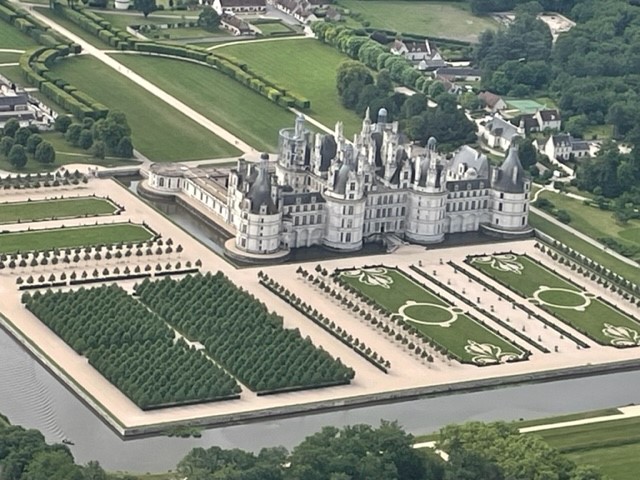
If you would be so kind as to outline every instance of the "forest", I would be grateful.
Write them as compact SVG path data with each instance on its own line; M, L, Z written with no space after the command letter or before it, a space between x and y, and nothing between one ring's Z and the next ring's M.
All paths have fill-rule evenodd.
M223 370L215 365L201 352L189 346L182 340L174 341L175 334L163 320L115 284L89 289L81 289L73 291L49 291L42 293L24 294L22 300L26 307L78 353L87 357L91 365L142 409L210 400L235 396L241 391L239 385Z
M354 371L337 359L333 359L324 349L315 347L309 338L303 338L297 329L283 329L283 318L268 311L265 305L250 294L233 284L222 272L212 274L188 276L179 281L168 278L154 282L146 280L136 287L136 292L143 303L153 310L190 339L202 343L211 357L252 390L261 393L300 388L347 383L354 377Z

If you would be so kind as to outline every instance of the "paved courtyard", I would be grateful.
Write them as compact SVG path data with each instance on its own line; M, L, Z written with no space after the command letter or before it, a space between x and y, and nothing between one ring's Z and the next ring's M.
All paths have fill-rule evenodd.
M95 406L115 417L122 430L169 422L203 419L232 415L240 418L250 412L261 411L284 414L287 409L307 405L326 406L367 396L373 398L387 392L407 392L417 388L571 367L636 359L638 348L622 349L600 346L543 311L537 312L589 345L588 349L579 348L574 342L534 319L529 319L524 311L517 309L463 274L454 272L448 261L462 265L465 256L510 251L527 254L572 279L578 284L614 303L631 315L635 308L616 295L551 260L534 247L534 240L465 247L428 249L418 246L402 246L393 254L322 261L327 270L377 264L397 267L420 282L426 283L444 299L467 312L470 307L409 269L410 265L420 265L422 270L488 310L492 306L495 315L551 351L542 353L480 313L471 310L474 316L485 321L504 338L533 351L530 359L526 361L481 367L465 365L436 356L433 364L427 364L344 308L329 296L303 280L296 272L298 264L236 269L116 182L109 180L91 179L88 184L75 187L55 187L24 191L0 190L0 202L32 200L64 196L107 196L125 208L121 215L5 225L1 228L9 231L129 221L136 223L146 222L154 231L184 247L183 253L163 257L164 261L203 261L202 271L223 271L231 280L251 293L283 317L285 327L299 329L300 333L355 370L356 376L350 385L258 397L244 388L239 400L162 409L144 412L121 393L34 316L21 305L16 276L29 274L31 266L19 271L0 270L0 296L3 300L1 311L22 335L30 339L62 371L85 390ZM261 269L356 338L360 339L392 364L389 373L384 373L259 284L257 274ZM103 260L100 267L119 264L132 266L158 260L141 258ZM70 266L33 266L33 275L59 273ZM77 270L96 268L96 260L78 265ZM512 296L516 296L486 276L485 281ZM300 266L312 272L318 262L311 262ZM134 280L120 283L124 288L132 289Z

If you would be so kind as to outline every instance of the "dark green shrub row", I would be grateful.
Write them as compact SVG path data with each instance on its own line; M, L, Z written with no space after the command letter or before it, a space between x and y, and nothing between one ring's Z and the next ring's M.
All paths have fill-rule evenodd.
M0 18L8 22L21 31L32 38L38 43L45 46L54 47L60 44L69 45L73 44L69 40L40 21L31 15L25 10L19 8L5 0L0 0Z
M49 70L49 66L58 58L65 56L69 53L69 49L51 49L40 47L23 53L19 62L27 83L36 87L48 98L64 108L80 119L87 117L96 119L106 117L108 109L88 95L73 86Z

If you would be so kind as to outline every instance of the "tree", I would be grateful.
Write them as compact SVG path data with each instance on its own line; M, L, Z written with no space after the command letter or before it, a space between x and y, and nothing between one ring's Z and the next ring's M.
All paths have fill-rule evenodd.
M530 139L523 139L520 143L518 148L519 158L524 169L528 169L533 166L537 163L537 153L536 149Z
M58 450L43 451L35 455L33 459L28 465L22 477L22 480L83 480L83 476L80 467L74 464L73 459L68 450L56 449Z
M20 125L16 118L12 118L7 121L4 126L3 130L3 134L6 136L11 137L13 138L15 134L20 127Z
M127 158L133 158L133 145L129 136L125 136L120 139L115 153L118 157Z
M92 148L91 147L91 152L94 157L98 159L104 159L106 155L106 149L105 142L101 141L96 141L95 143L94 141Z
M88 150L93 144L93 135L91 131L87 129L83 129L80 134L78 140L78 146L84 150Z
M156 0L134 0L134 8L139 11L142 12L145 18L151 13L156 10Z
M55 130L64 134L67 130L69 126L73 123L72 117L67 115L59 115L56 119L54 123L54 128Z
M120 141L124 137L131 136L131 131L124 113L116 111L110 111L106 118L98 120L93 126L92 130L94 142L99 141L103 141L106 148L106 152L110 154L115 154Z
M355 84L361 85L362 87L375 83L369 69L359 62L350 60L346 60L339 65L337 70L336 83L339 95L342 97L343 93L351 86Z
M27 155L25 149L22 145L16 144L11 149L8 156L9 161L14 167L18 169L22 169L26 165L27 161Z
M24 146L26 146L27 141L30 136L32 135L32 131L27 127L20 127L15 133L14 137L15 143Z
M3 136L1 140L0 141L0 150L4 156L8 156L10 151L14 144L14 139L10 136Z
M34 133L35 134L31 134L27 140L26 145L26 149L28 153L34 154L39 144L42 143L43 139L41 135Z
M52 144L47 141L42 141L38 146L35 151L34 159L38 162L44 164L51 164L55 162L56 154L55 150Z
M218 28L220 21L220 17L216 11L212 7L206 6L200 13L198 17L198 25L206 30L212 31Z
M82 132L82 126L77 123L72 123L68 128L65 134L65 138L68 143L74 146L78 146L79 139Z

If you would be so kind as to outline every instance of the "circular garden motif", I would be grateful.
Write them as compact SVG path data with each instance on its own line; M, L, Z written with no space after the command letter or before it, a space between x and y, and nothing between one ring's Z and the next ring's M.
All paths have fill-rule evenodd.
M448 327L457 320L458 314L453 307L444 306L432 303L421 302L417 302L409 300L404 305L399 308L398 313L407 321L424 325L431 325L444 327Z
M554 287L541 286L533 295L533 297L539 304L543 304L551 307L565 309L572 309L578 311L583 311L591 304L591 298L583 292L570 289Z

